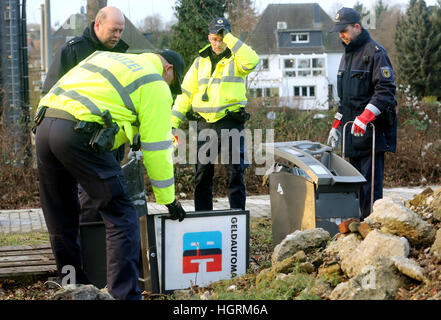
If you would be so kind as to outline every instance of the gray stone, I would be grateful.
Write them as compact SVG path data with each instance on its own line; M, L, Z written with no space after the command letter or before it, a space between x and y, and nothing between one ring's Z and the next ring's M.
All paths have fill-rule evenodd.
M429 280L424 276L424 271L421 267L416 261L403 257L392 257L392 261L393 260L395 265L400 272L409 277L416 280L423 282L427 282Z
M298 262L305 262L307 259L307 257L304 251L302 250L297 252L293 255L293 259Z
M384 233L388 233L399 236L406 237L412 245L428 245L433 244L435 233L431 225L423 220L415 213L404 205L403 201L390 197L386 197L378 200L374 204L373 211L368 218L364 221L374 228L379 228Z
M190 300L192 295L190 290L186 289L182 289L180 290L176 290L173 292L175 300Z
M274 264L285 259L290 257L297 252L301 250L305 251L312 248L321 246L331 239L329 232L328 232L321 228L316 228L302 231L298 230L286 236L286 238L279 244L275 248L272 257L272 263Z
M340 257L348 256L359 246L362 241L359 235L355 233L350 233L345 235L341 235L337 240L331 242L329 246L325 249L325 253L329 255L337 255Z
M372 264L376 257L380 256L384 256L388 257L397 256L407 257L410 249L408 242L405 237L399 237L388 234L383 234L377 230L372 230L366 237L354 250L343 252L340 256L340 264L342 269L349 277L353 277L362 271L365 266Z
M305 299L302 297L310 298L311 295L322 297L322 296L329 297L332 291L330 284L323 280L319 278L318 278L314 280L312 284L306 287L295 299L296 300L300 300Z
M50 300L116 300L108 293L104 292L92 285L77 285L74 284L66 286L54 293L54 295L50 297Z
M315 268L313 264L309 262L304 262L299 265L299 269L304 271L305 272L310 274L314 272L315 270Z
M435 256L440 257L441 257L441 228L439 229L438 229L436 233L435 240L432 246L431 245L430 253Z
M408 284L408 279L397 270L391 258L383 256L378 256L373 260L371 265L366 265L358 275L345 282L338 284L332 292L329 297L332 300L389 300L395 298L399 288Z
M429 207L429 208L432 213L433 218L434 218L439 221L441 221L441 188L437 188L433 193L433 199L430 204Z

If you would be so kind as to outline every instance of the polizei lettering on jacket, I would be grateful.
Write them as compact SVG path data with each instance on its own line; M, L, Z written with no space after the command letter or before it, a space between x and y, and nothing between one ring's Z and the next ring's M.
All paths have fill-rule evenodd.
M237 238L238 234L237 231L238 227L237 222L237 217L232 217L231 220L231 261L230 259L231 267L231 278L236 277L237 275Z
M125 65L128 69L132 70L132 72L135 72L143 69L143 67L133 60L129 58L124 55L115 53L107 53L106 56L121 63Z

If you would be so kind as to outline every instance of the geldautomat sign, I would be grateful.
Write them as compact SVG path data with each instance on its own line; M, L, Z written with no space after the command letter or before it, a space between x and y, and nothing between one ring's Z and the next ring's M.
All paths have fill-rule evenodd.
M248 266L249 248L249 212L238 210L218 210L218 211L194 213L187 213L187 217L181 222L166 219L162 219L161 243L160 258L161 287L163 292L172 290L188 288L195 285L203 287L213 282L234 277L245 274Z

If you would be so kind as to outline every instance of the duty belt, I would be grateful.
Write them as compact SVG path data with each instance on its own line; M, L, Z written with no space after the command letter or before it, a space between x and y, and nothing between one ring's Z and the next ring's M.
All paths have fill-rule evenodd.
M63 110L59 109L51 108L47 108L47 109L44 116L50 118L55 118L68 120L73 122L76 123L74 130L81 133L92 133L96 131L101 129L103 126L100 124L96 122L81 121L77 119L71 114Z

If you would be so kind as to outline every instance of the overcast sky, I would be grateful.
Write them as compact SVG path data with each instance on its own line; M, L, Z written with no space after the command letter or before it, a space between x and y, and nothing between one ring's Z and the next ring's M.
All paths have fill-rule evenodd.
M144 17L154 14L158 14L162 16L164 23L174 19L174 8L176 0L108 0L108 5L117 6L137 27ZM51 21L53 26L62 24L71 14L78 13L83 5L86 8L87 0L51 0ZM257 12L261 14L268 4L273 3L309 3L307 2L319 3L324 10L329 13L337 6L337 3L351 8L358 1L340 0L320 0L316 1L298 0L254 0ZM27 15L28 23L40 23L40 5L44 3L44 0L27 0ZM406 5L409 0L384 0L388 5L401 4ZM366 7L373 6L377 0L363 0L362 2ZM426 5L434 5L437 0L426 0Z

